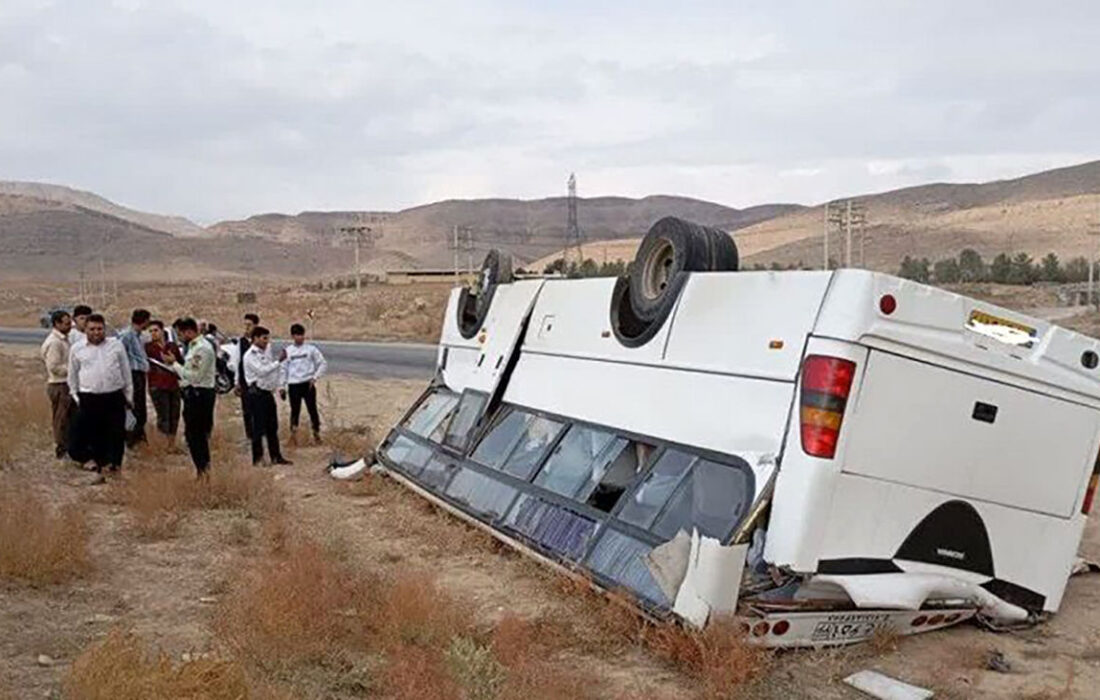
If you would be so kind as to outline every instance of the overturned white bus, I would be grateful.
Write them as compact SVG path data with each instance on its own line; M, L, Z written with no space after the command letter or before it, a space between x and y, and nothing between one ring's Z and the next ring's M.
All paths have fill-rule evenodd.
M649 230L629 275L622 278L512 281L497 255L489 254L477 290L455 289L448 303L435 380L378 448L378 462L403 483L510 544L556 567L584 575L606 590L627 590L650 616L677 616L699 626L717 614L738 614L761 644L788 646L857 642L888 626L901 635L943 627L979 614L998 621L1035 621L1058 607L1092 502L1100 437L1100 351L1097 341L1008 310L887 275L858 270L810 272L741 272L728 234L665 218Z

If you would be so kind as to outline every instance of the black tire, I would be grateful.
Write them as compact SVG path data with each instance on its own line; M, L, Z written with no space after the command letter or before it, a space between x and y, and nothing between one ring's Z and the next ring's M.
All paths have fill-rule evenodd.
M630 277L624 275L618 278L612 292L610 307L610 324L617 339L623 346L633 348L642 346L651 340L663 326L674 306L681 290L687 279L687 274L681 272L676 275L668 286L669 293L665 295L663 302L659 308L655 319L647 321L639 318L634 312L630 296L632 284Z
M466 339L473 338L483 326L489 312L494 294L498 285L512 282L514 278L512 260L511 256L501 253L493 248L487 254L483 262L478 275L476 289L472 290L468 287L464 287L461 292L457 310L457 320L460 333Z
M681 272L737 270L737 253L731 237L719 230L701 226L673 217L665 217L652 226L639 246L630 275L630 300L635 316L644 321L656 321L669 293L678 294L678 289L673 291L671 283Z

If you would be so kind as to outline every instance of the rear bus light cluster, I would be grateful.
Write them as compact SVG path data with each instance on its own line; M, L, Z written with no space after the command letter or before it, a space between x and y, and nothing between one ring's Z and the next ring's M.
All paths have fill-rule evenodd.
M803 449L808 455L831 460L835 455L842 421L855 372L855 362L841 358L818 355L806 356L803 366L800 403L800 416L801 438Z
M746 635L751 635L758 638L766 636L770 633L774 636L780 637L786 634L790 629L790 622L784 619L782 619L772 622L765 620L760 620L751 625L747 623L741 623L741 632Z

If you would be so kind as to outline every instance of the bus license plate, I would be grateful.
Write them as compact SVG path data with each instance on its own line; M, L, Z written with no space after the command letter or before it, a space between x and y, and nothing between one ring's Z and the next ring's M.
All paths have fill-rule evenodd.
M812 633L811 641L820 642L847 640L857 640L871 637L877 629L887 623L890 614L867 614L854 613L850 614L832 615L825 620L817 623Z

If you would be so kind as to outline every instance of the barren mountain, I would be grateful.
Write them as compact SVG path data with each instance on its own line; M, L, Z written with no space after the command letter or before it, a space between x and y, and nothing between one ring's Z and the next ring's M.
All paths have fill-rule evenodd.
M469 229L471 244L478 255L489 248L504 248L524 261L536 258L561 247L565 240L567 201L564 197L529 201L498 199L472 200L450 200L412 208L393 213L371 212L304 212L296 216L269 214L254 216L242 221L222 222L210 227L209 232L222 236L251 236L284 242L331 244L340 237L338 230L341 226L366 225L372 229L372 246L377 251L400 251L412 256L425 266L447 266L453 262L454 228ZM768 205L739 210L704 201L675 196L652 196L644 198L602 197L578 200L578 220L585 240L605 240L637 236L662 216L674 215L732 230L738 229L780 214L802 209L796 205ZM467 234L462 233L462 246Z
M0 274L10 277L76 280L83 266L88 275L98 272L101 257L105 268L131 279L257 275L330 276L351 271L350 248L337 229L358 224L372 229L363 254L363 268L448 267L454 259L453 231L468 231L474 261L493 246L515 254L523 265L536 269L559 256L565 241L566 198L525 201L500 199L444 201L390 213L374 211L306 212L297 215L265 214L201 229L185 219L132 211L86 192L49 185L0 182ZM894 271L904 255L944 257L969 246L988 256L1004 251L1025 251L1037 256L1053 251L1064 257L1091 253L1097 242L1087 235L1088 223L1100 218L1100 165L1099 161L981 185L939 183L856 197L866 208L868 224L864 244L867 267ZM601 197L578 200L578 217L588 256L600 261L631 257L638 237L658 218L672 214L734 232L746 264L781 262L816 266L822 264L822 206L767 205L739 210L685 197L653 196L640 199ZM830 258L844 261L842 235L830 235ZM853 262L859 261L859 237L855 238Z
M178 235L198 235L203 234L204 228L183 217L177 216L167 216L138 211L124 207L92 193L63 186L43 183L11 181L0 181L0 195L8 195L32 199L44 204L49 203L67 208L84 209L108 215L152 229ZM4 209L0 207L0 214L4 213Z
M866 267L894 272L905 255L935 259L957 254L962 248L973 247L985 256L1022 251L1038 257L1052 251L1063 258L1096 253L1097 242L1087 235L1090 222L1100 222L1100 160L1017 178L978 184L938 183L867 195L851 195L866 208L866 229L863 243ZM745 264L798 263L814 267L823 265L823 204L777 216L737 231L734 235ZM597 260L632 259L639 239L618 241L613 245L592 245L591 256ZM829 257L843 264L845 257L844 236L835 229L831 230ZM860 259L858 230L853 235L853 265ZM562 255L558 250L531 265L536 268Z

